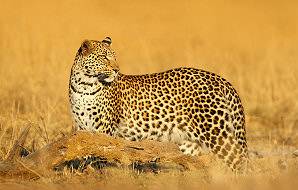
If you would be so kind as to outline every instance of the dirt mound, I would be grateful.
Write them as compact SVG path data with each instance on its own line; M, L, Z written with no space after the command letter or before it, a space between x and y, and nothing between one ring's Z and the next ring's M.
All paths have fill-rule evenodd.
M85 132L77 132L68 136L63 137L54 142L49 144L37 151L25 157L20 157L20 151L26 139L29 129L28 127L21 135L6 160L0 163L0 175L6 177L38 178L53 174L53 172L62 171L65 167L69 167L82 170L89 165L99 169L103 167L113 167L130 168L145 171L159 172L165 170L180 170L180 171L196 169L201 169L205 170L209 166L212 159L209 155L197 157L186 156L181 153L176 145L168 143L163 143L154 141L146 140L139 142L128 141L120 138L116 138L103 134L96 134Z

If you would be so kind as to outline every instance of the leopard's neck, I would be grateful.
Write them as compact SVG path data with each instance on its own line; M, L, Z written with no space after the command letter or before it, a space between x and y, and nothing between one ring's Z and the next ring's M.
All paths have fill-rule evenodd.
M70 78L69 89L69 95L71 110L75 125L77 129L82 129L91 131L103 129L113 121L106 116L110 115L114 108L113 101L112 102L114 95L113 91L115 83L109 84L105 84L95 79L97 78L88 78L80 73L72 73ZM97 120L103 121L99 123L93 122Z

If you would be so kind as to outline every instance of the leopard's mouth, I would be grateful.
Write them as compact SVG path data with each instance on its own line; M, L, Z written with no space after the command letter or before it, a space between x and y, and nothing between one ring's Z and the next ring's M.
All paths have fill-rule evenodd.
M99 73L101 74L96 75L97 79L101 82L107 82L104 80L110 77L108 75L104 73Z
M96 76L99 81L100 82L107 83L111 83L117 78L118 72L117 74L116 72L111 74L101 73Z

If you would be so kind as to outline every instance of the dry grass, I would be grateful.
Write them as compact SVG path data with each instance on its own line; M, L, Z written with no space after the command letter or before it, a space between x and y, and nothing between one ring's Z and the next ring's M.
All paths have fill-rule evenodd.
M122 73L137 74L156 72L179 66L189 66L214 71L232 82L242 97L248 120L247 125L248 141L250 150L259 152L264 158L252 157L256 173L237 178L224 175L217 171L213 173L212 178L205 179L199 172L171 173L157 175L149 174L138 175L131 171L105 171L83 175L66 173L55 177L31 182L0 179L0 189L32 189L62 189L73 186L77 189L97 189L101 187L109 189L124 187L138 189L148 188L194 189L198 187L225 187L230 188L235 185L239 187L272 188L293 188L288 182L294 182L298 167L297 158L293 158L291 154L298 146L298 76L297 55L298 43L298 3L294 1L265 0L239 1L230 0L204 1L128 1L109 1L103 0L75 1L67 0L39 1L35 0L27 1L12 0L1 2L0 15L0 153L0 160L6 157L21 129L28 125L34 126L26 146L33 151L69 132L72 128L69 113L67 92L69 72L75 53L83 39L100 39L110 35L113 40L113 46L117 53ZM86 181L86 177L90 178L90 183Z

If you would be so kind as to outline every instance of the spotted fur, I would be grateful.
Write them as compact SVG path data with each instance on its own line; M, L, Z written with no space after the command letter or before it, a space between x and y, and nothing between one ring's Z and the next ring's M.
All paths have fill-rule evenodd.
M189 68L179 68L159 73L140 75L126 75L119 73L119 69L116 63L116 57L114 51L110 48L111 39L107 38L102 41L84 41L77 53L71 72L69 94L72 113L77 129L104 133L114 136L119 136L133 141L147 139L173 142L179 145L181 151L186 154L197 155L212 152L224 161L228 166L234 170L242 169L247 158L247 149L244 110L238 94L228 81L213 73L199 69Z

